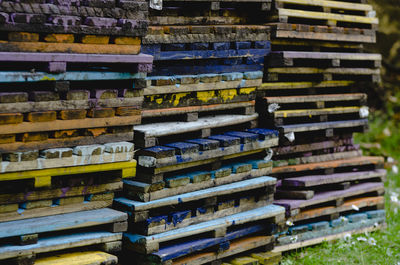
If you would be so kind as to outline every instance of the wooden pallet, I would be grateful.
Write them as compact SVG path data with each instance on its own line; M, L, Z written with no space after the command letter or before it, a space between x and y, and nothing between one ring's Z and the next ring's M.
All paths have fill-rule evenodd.
M208 137L216 131L223 132L238 129L243 130L256 127L257 125L258 114L246 115L238 115L233 114L229 115L224 115L199 117L197 121L183 122L162 122L138 125L134 127L134 141L136 146L142 148L165 144L172 141L191 139L199 137L200 138Z
M126 231L127 227L127 214L116 211L107 208L103 209L73 213L8 222L0 223L1 236L3 239L0 249L0 260L13 260L20 264L24 261L35 259L36 254L52 252L79 247L96 246L101 249L108 251L121 249L122 232ZM72 232L76 228L85 229L92 229L92 232ZM20 227L20 229L13 229L16 227Z
M270 67L282 67L284 66L297 67L318 66L324 68L321 66L330 67L349 67L355 66L358 68L379 68L381 65L382 56L380 54L360 53L327 52L319 52L297 51L274 51L269 54L267 64Z
M286 217L294 216L306 207L310 208L312 205L315 209L317 205L332 203L331 204L337 206L343 205L344 199L359 196L357 197L372 195L382 195L384 192L384 187L383 183L379 182L364 182L366 183L356 184L351 186L350 188L343 190L326 191L320 192L314 194L313 198L308 200L296 199L283 199L275 200L274 204L280 205L286 208Z
M140 72L151 72L151 65L153 61L152 57L144 54L134 55L101 54L85 54L71 53L69 54L56 52L52 53L22 52L0 52L0 61L3 63L11 63L18 64L30 62L31 63L47 65L47 71L51 73L62 73L67 71L72 65L75 67L81 65L81 67L87 71L87 64L102 64L110 67L114 67L124 65L127 72L131 72L135 73ZM32 69L26 69L28 72Z
M298 24L282 23L270 23L268 24L271 28L271 38L278 40L287 40L290 44L294 39L299 40L307 40L330 41L329 43L323 43L330 45L334 41L338 41L348 43L376 43L376 35L375 30L359 28L350 28L333 26L317 25Z
M351 28L357 28L376 29L379 23L377 17L376 19L371 5L345 2L341 1L330 1L322 0L312 1L290 0L277 0L275 3L274 15L267 19L271 21L277 21L285 23L295 23L321 25L340 26L338 27L345 26Z
M115 207L120 210L127 211L131 218L132 226L131 231L144 235L151 235L161 233L199 223L257 208L271 204L276 180L269 177L261 177L220 186L187 193L173 196L145 203L122 198L115 198Z
M143 236L126 233L123 238L127 241L126 248L132 251L145 254L149 254L161 258L161 261L165 261L192 253L197 250L201 250L208 246L208 247L256 232L263 231L268 223L272 224L281 223L284 219L284 210L281 206L269 205L267 206L217 219L162 233L150 236ZM193 242L184 242L182 246L173 244L173 240L188 238L195 236L196 234L201 246L185 250L188 245L194 246ZM264 220L263 225L252 225L253 222ZM248 224L248 229L244 228L240 229L238 226ZM208 237L206 233L213 233L213 237ZM204 246L204 240L210 242ZM205 235L200 238L201 233ZM239 228L239 230L234 229Z
M279 237L277 240L278 244L272 252L277 252L286 251L312 245L318 244L324 241L328 241L336 239L343 238L345 234L358 234L366 232L375 231L385 227L385 210L379 210L377 211L369 211L346 216L346 219L337 219L330 222L325 221L313 223L300 227L293 227L292 231L299 231L293 235Z
M253 41L264 41L269 40L269 26L257 25L185 25L180 26L170 26L166 27L160 26L149 26L147 35L142 38L142 44L156 44L179 43L189 43L220 42Z
M189 265L200 264L243 264L241 263L234 263L242 261L239 257L252 257L261 264L270 265L274 265L278 264L282 255L264 251L269 251L274 246L273 240L268 236L250 236L242 239L231 240L229 249L221 252L215 251L206 251L196 254L194 254L174 260L172 264L181 265L185 264ZM232 261L233 263L227 263L227 261Z
M139 175L133 180L124 180L124 197L140 201L151 201L160 199L171 196L227 184L268 175L272 169L272 164L270 161L262 160L252 157L241 157L231 161L224 161L223 165L216 164L204 165L201 166L201 171L197 171L193 169L189 172L171 174L169 177L160 179L155 178L151 179ZM209 171L204 170L209 167L213 169Z
M228 132L222 135L214 135L204 139L199 139L183 142L174 143L163 146L157 146L140 150L137 153L138 161L141 172L152 174L159 174L209 163L216 161L220 161L244 155L257 153L270 147L277 145L276 131L261 129L251 129L246 132Z
M342 90L344 94L350 92L356 81L323 81L317 81L313 81L305 82L265 82L257 88L258 91L263 92L268 92L268 96L290 96L294 94L302 93L304 91L302 90L311 91L307 94L313 94L317 92L322 94L329 90L335 91Z
M133 3L125 2L121 5L114 2L110 5L97 7L93 5L85 5L79 6L80 0L77 5L67 6L57 3L16 3L13 1L3 1L0 6L2 23L0 29L2 31L33 32L71 34L106 35L119 36L141 36L145 35L148 23L147 16L147 12L148 4L144 1Z
M270 42L266 40L262 41L249 41L227 42L208 42L210 41L192 43L188 44L184 43L160 44L149 44L141 46L142 53L152 55L155 61L185 60L199 59L220 58L252 57L256 57L267 56L270 51Z

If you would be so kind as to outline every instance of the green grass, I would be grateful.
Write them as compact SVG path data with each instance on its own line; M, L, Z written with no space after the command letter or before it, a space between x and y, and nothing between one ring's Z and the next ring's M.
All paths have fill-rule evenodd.
M350 240L341 239L333 242L327 242L313 247L309 247L285 253L284 257L281 265L302 264L306 265L311 264L377 264L400 265L400 202L391 201L391 196L394 193L400 194L400 174L395 174L389 169L388 179L385 184L386 190L385 196L386 200L387 229L367 234L357 235L353 235ZM377 111L370 120L370 131L366 134L360 134L355 137L357 143L361 143L363 147L367 147L363 152L367 155L382 155L386 157L391 157L396 161L400 161L400 126L395 126L400 122L392 119L389 119L387 115ZM358 237L362 237L372 241L372 237L376 242L376 246L366 242L357 240Z

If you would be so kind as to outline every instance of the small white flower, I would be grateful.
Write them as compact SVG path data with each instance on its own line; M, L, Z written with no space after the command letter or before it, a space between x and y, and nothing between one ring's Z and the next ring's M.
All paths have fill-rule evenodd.
M364 237L357 237L357 241L367 242L366 241L368 240Z
M353 210L358 211L359 211L359 208L355 205L353 203L352 208Z
M390 198L392 202L399 202L398 197L393 195L390 197Z
M345 222L349 219L343 216L341 216L340 219L341 222Z
M268 106L268 111L269 113L273 113L279 109L280 108L279 104L275 103L273 103Z
M391 130L390 132L389 128L386 127L383 131L383 134L388 137L392 136L391 135Z
M296 243L298 239L298 236L295 236L290 238L291 243Z
M346 241L347 241L351 240L351 236L352 237L350 233L346 233L348 234L345 234L343 239Z
M393 163L395 161L392 157L388 157L387 160L388 163Z
M379 225L376 221L374 224L374 228L380 227L379 226Z
M361 220L361 223L364 224L368 221L365 220Z
M394 174L398 174L399 172L398 166L397 165L393 165L392 167L392 171Z
M287 220L286 223L287 226L293 226L294 225L292 221L291 220Z
M361 118L367 118L369 115L369 108L365 106L361 107L359 110L359 114Z
M374 238L370 237L368 240L368 244L374 246L376 246L376 240Z

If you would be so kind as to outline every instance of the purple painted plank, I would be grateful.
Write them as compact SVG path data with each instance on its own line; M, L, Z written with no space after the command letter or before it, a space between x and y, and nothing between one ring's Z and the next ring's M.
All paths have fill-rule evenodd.
M356 172L352 172L340 173L328 175L315 175L305 176L299 177L289 178L282 180L282 186L305 187L315 186L342 182L355 180L362 179L375 178L380 176L384 176L386 174L386 170L382 169L372 171Z
M321 203L331 201L340 198L358 195L363 194L375 191L384 188L384 184L380 182L373 182L371 183L366 183L354 185L348 189L344 190L339 190L331 191L316 193L312 199L308 200L291 200L287 199L275 200L274 204L282 206L286 208L294 209L303 208L312 205L320 204Z
M73 54L59 53L35 53L13 52L0 52L0 61L19 62L68 62L91 63L153 63L153 57L149 55L142 54L134 55L121 55L99 54Z

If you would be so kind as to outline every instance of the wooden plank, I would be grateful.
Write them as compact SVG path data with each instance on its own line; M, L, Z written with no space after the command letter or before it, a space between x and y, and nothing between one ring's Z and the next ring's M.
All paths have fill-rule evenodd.
M15 133L36 132L40 132L49 131L74 129L93 128L104 127L119 126L140 124L141 120L141 115L136 115L134 116L118 116L106 118L91 118L68 120L57 120L45 122L24 122L16 124L1 125L0 134L11 134Z
M297 249L322 243L322 242L331 241L344 238L347 234L361 234L380 230L386 227L386 224L382 224L365 226L361 228L354 228L350 230L343 232L318 237L304 241L294 243L286 245L279 246L275 246L275 247L272 251L276 253L281 252ZM362 226L364 225L359 225Z
M157 159L151 156L142 155L138 154L138 164L145 168L152 168L159 169L156 171L163 171L172 166L189 165L198 161L203 161L214 160L220 157L220 160L224 160L232 155L240 155L243 153L266 149L272 146L276 146L278 141L277 137L272 139L260 140L256 142L229 146L227 147L219 147L218 149L188 154L178 155L176 156Z
M366 119L361 119L360 120L356 120L334 121L329 122L311 123L298 124L290 125L285 125L279 126L282 132L286 134L287 133L292 132L296 133L301 132L306 132L320 130L332 129L343 128L352 128L357 127L364 126L368 124L368 120Z
M51 62L84 63L147 63L153 63L153 57L149 55L142 54L138 55L122 55L100 54L77 54L73 53L69 54L63 53L43 53L13 52L0 52L0 61L5 62ZM56 45L61 45L60 43Z
M347 101L352 101L365 100L367 99L367 95L363 93L350 93L345 95L345 97L341 94L330 94L308 95L288 96L268 97L264 97L264 98L268 104L274 103L281 104L298 103L321 102L319 101L326 102L333 102L338 101L342 102Z
M53 176L71 175L76 174L92 173L104 171L108 171L121 170L123 177L133 177L132 175L128 176L124 175L123 171L129 171L133 168L136 168L136 160L132 160L132 161L112 163L101 164L95 165L89 165L70 167L64 167L48 169L14 172L10 173L6 173L0 174L0 181L26 179L42 177Z
M26 201L31 201L53 199L63 197L70 197L82 195L104 193L114 191L121 190L123 186L123 182L116 182L110 183L102 184L72 187L57 188L45 190L37 190L17 193L7 194L0 194L0 204L13 203L22 203Z
M370 43L376 43L376 35L357 34L343 33L339 33L323 32L325 33L317 32L303 32L297 31L281 30L277 30L273 33L276 38L289 39L304 39L315 40L334 41L347 42Z
M281 155L290 154L294 153L307 152L323 149L338 147L352 144L352 140L347 139L345 138L346 139L332 140L328 139L327 141L319 142L315 142L306 144L287 146L282 146L273 148L274 154L277 155Z
M230 241L230 245L229 250L221 252L207 252L197 253L186 256L173 260L173 265L180 265L184 264L191 265L197 265L206 264L210 262L232 256L264 246L265 246L273 242L273 237L269 236L249 236L251 237L242 238Z
M42 217L31 219L22 220L0 223L0 238L6 238L20 235L42 233L46 232L67 230L86 227L124 221L128 219L127 214L112 209L104 208L104 209L57 215L46 217ZM16 227L20 229L12 229Z
M319 12L299 10L289 9L279 8L278 13L279 17L290 17L310 19L328 20L344 22L357 23L376 25L380 24L379 23L379 19L372 17L366 17L351 15L346 15L330 13Z
M68 100L46 101L40 101L36 102L32 101L26 102L4 103L0 103L0 113L28 112L37 111L41 111L54 110L58 111L65 110L70 110L96 108L105 108L126 107L137 106L138 108L142 105L143 97L135 97L133 98L120 98L100 99L76 100Z
M387 173L385 169L376 169L378 170L369 171L353 172L339 173L328 175L314 175L297 177L291 178L287 178L282 180L282 186L299 187L313 187L317 186L343 182L348 181L352 181L364 179L381 178L381 179L385 177Z
M358 113L360 112L360 107L332 107L332 108L310 109L287 110L279 110L273 113L273 117L276 118L283 118L304 117L309 117L323 115L332 115Z
M336 206L328 206L312 209L300 211L300 213L292 217L292 221L298 221L310 219L319 217L329 215L336 213L348 212L353 210L353 205L357 206L360 209L368 207L383 205L384 203L384 196L377 196L375 197L365 197L347 200L343 203L345 204L335 207Z
M272 58L298 59L331 59L348 60L352 60L359 61L357 60L366 61L370 60L373 61L378 60L382 60L382 54L364 53L353 53L331 52L318 52L296 51L275 51L268 55Z
M282 173L295 172L307 171L312 170L319 170L331 168L346 167L351 167L349 166L357 167L355 166L376 165L383 164L384 161L382 157L377 157L362 156L343 160L339 160L329 161L321 163L313 163L297 165L292 166L288 166L273 168L272 174Z
M268 68L265 70L269 73L284 74L335 74L340 75L338 74L345 75L379 75L380 73L380 69L358 68L327 68L321 69L323 68L301 67L283 67L281 68Z
M315 205L326 202L336 200L336 199L350 197L358 195L365 194L372 192L384 192L384 187L383 183L373 182L365 182L367 183L357 184L352 186L348 189L344 190L339 190L322 192L316 193L312 199L306 200L290 200L282 199L273 201L275 204L284 206L290 209L301 209L310 206Z
M247 101L245 102L240 102L221 104L216 104L197 106L182 107L176 108L153 109L142 109L142 118L155 117L169 116L189 113L192 112L218 111L251 107L255 106L255 101Z
M270 177L265 176L256 178L210 188L169 197L157 200L146 202L140 202L127 199L123 197L118 198L114 199L116 204L130 211L141 211L148 210L161 207L166 206L176 205L188 202L195 201L206 198L214 196L218 196L235 193L242 191L264 187L276 184L276 179Z
M39 239L37 244L28 245L24 246L4 245L0 247L0 260L8 259L16 257L33 255L32 253L36 254L52 252L56 251L61 250L100 244L110 242L120 241L122 238L122 233L96 232L84 232L86 233L81 233L66 235L45 238Z
M199 118L197 121L189 122L170 122L154 123L142 125L135 126L134 129L135 132L144 134L145 137L157 137L184 133L204 129L222 127L246 122L251 121L257 119L258 115L258 114L251 115L230 115L208 116Z
M41 150L54 148L58 148L79 146L86 145L101 144L120 141L133 141L133 132L129 132L127 133L119 133L105 134L97 136L79 136L67 138L51 139L50 138L42 141L24 142L15 142L15 139L12 143L0 144L0 152L5 153L20 152L34 150Z
M340 1L336 1L316 0L277 0L276 2L280 3L291 4L301 5L308 6L318 6L328 8L339 9L343 10L364 11L372 11L373 9L371 5L355 3L352 3Z
M125 80L143 78L147 77L145 73L114 72L98 72L92 71L88 72L76 71L70 71L63 73L54 73L38 72L32 73L25 71L0 71L0 83L19 82L28 82L51 81L78 81L101 80Z
M77 252L71 253L61 254L54 256L40 258L35 260L35 265L94 265L108 265L117 264L118 260L116 256L103 252L97 251L86 251L84 252Z
M140 53L141 48L140 44L138 45L128 45L106 44L94 44L72 43L58 43L36 42L22 42L4 41L0 41L0 52L29 52L52 53L70 53L93 54L108 54L123 55L127 55L127 56Z
M271 90L290 89L295 89L314 88L318 88L339 87L346 87L355 84L355 82L353 81L343 81L337 80L339 81L332 81L310 82L277 82L263 83L259 88L258 86L258 90Z
M167 94L188 92L217 90L220 90L234 88L257 87L262 84L262 79L258 79L250 80L243 79L241 80L229 81L210 83L182 84L169 85L163 86L149 86L144 89L144 96L159 94Z

